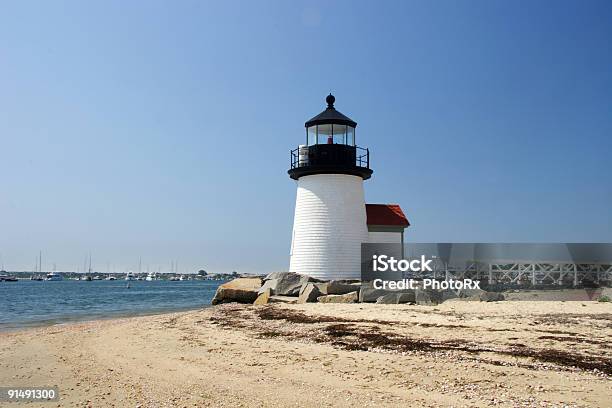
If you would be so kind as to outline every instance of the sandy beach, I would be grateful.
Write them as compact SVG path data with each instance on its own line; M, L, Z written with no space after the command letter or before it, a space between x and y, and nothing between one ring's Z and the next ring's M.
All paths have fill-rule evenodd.
M161 315L97 321L0 333L0 386L59 386L61 401L26 404L34 406L149 407L219 407L424 406L428 407L517 406L557 406L608 407L612 390L612 304L592 302L447 302L436 307L363 304L244 305L228 304L195 311Z

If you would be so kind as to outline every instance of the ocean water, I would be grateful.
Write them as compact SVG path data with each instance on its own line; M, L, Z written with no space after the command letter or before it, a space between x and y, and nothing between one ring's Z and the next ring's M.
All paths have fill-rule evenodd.
M128 282L123 280L109 281L34 281L24 280L16 282L0 282L0 331L25 327L49 325L68 322L157 313L194 309L209 306L217 288L223 281L130 281L130 289L126 288Z

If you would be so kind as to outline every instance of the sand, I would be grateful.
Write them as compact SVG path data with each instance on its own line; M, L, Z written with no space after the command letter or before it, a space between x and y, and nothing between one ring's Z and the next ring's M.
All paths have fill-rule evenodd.
M610 406L612 399L612 304L589 302L541 302L448 302L435 307L399 305L345 304L268 305L258 306L229 304L190 312L89 322L0 333L0 386L59 386L61 401L27 404L32 406L153 407L293 407L469 406Z

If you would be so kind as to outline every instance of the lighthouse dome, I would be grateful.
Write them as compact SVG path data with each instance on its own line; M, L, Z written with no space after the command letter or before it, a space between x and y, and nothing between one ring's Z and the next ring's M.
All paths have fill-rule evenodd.
M357 126L357 123L342 113L335 109L334 105L335 101L335 97L330 93L326 98L326 101L328 105L326 109L322 112L309 120L305 123L305 127L308 128L312 126L327 124L331 124L344 125L354 128Z

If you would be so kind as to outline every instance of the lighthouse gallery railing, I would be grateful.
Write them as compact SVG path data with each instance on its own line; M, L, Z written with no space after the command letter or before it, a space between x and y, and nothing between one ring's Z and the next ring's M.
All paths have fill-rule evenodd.
M325 164L342 164L337 161L345 162L343 164L347 164L369 169L369 149L356 146L342 145L338 144L334 145L330 145L320 144L322 145L305 146L301 146L290 151L290 155L291 169L313 165L324 164L327 155L320 154L320 150L338 149L331 146L341 146L344 154L338 156L334 155L333 162L329 162Z

